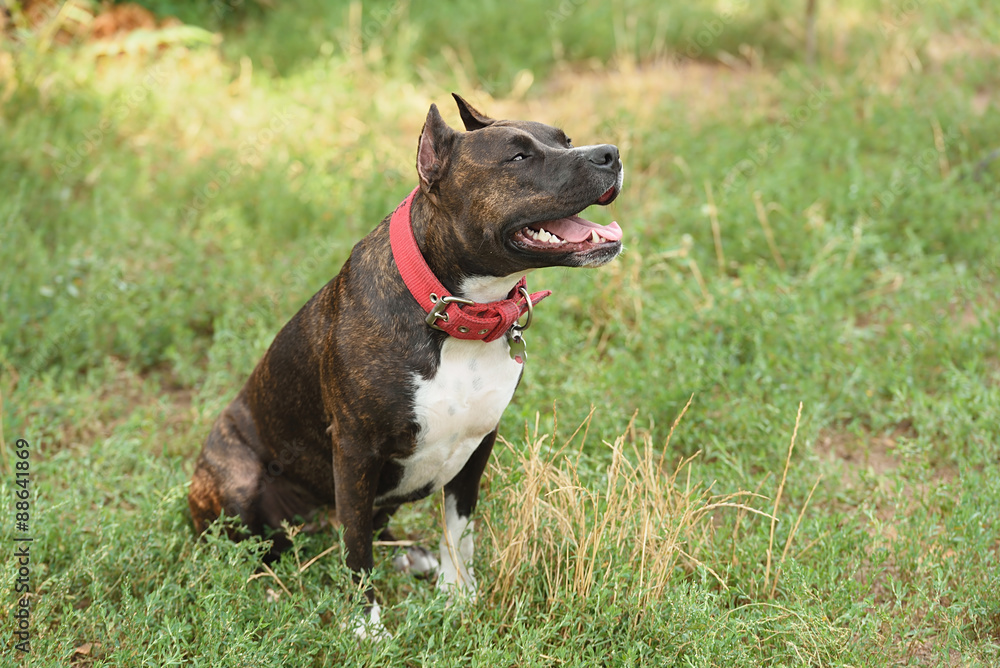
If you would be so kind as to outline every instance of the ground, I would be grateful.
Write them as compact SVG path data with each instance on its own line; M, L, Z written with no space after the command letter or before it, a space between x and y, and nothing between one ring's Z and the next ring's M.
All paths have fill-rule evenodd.
M1000 478L1000 250L997 246L1000 28L987 2L819 4L817 63L803 64L801 2L586 5L513 3L466 8L298 0L278 6L265 3L40 4L29 22L14 14L0 50L0 182L14 184L0 192L0 397L0 495L14 499L19 438L30 444L30 519L25 530L4 521L3 540L31 536L31 654L21 655L8 634L4 654L29 665L273 665L384 664L776 666L988 666L1000 663ZM624 255L600 271L544 270L532 275L532 288L555 291L534 314L526 376L506 413L478 512L477 577L483 589L477 605L448 604L429 582L391 572L391 546L378 547L375 582L393 640L362 650L342 626L357 604L335 532L296 533L294 549L268 572L260 566L261 543L195 538L185 502L193 461L210 427L283 323L339 269L353 245L412 189L417 135L431 102L456 126L452 90L494 117L527 118L559 125L579 144L611 141L620 147L627 175L621 198L587 217L622 224ZM401 510L400 534L429 546L437 542L440 498ZM18 572L12 557L0 574L4 618L13 619Z

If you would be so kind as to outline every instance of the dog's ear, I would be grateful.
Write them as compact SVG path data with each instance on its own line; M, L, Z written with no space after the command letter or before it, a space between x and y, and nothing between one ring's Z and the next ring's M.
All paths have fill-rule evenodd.
M457 103L461 117L467 131L479 130L492 124L496 121L486 116L474 108L464 99L456 93L452 93Z
M437 183L446 173L456 135L455 131L444 122L436 106L431 104L418 144L417 169L422 188L428 196Z

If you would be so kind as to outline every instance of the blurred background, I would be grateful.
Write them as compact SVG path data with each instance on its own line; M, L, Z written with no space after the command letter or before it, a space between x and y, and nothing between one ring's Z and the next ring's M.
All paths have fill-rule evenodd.
M500 427L504 437L485 487L477 564L485 593L475 608L448 608L421 582L379 570L375 576L395 640L364 655L372 663L537 665L647 662L666 665L996 665L1000 660L1000 475L1000 224L1000 18L991 0L766 0L493 2L178 0L116 3L0 0L0 461L5 499L12 493L14 439L31 442L36 546L33 654L9 656L54 665L321 665L358 660L356 642L338 626L353 594L336 554L302 569L337 538L297 535L295 553L259 578L259 543L194 540L184 498L194 459L217 413L231 400L282 324L341 267L351 248L412 190L418 132L431 102L458 128L453 90L493 117L537 120L562 127L576 144L617 143L626 168L625 190L612 207L589 210L590 219L621 224L626 252L598 271L542 270L531 286L555 292L536 312L526 376ZM437 498L401 513L402 533L436 543ZM0 572L0 592L14 592L14 568Z

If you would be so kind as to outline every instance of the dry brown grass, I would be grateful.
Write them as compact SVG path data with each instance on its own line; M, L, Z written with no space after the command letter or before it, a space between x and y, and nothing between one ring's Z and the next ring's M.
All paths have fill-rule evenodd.
M597 584L623 572L622 562L633 564L628 596L644 605L662 598L676 569L704 568L726 589L724 581L702 557L712 549L715 515L726 508L768 516L740 501L754 495L744 491L721 495L691 482L692 465L700 453L680 460L674 467L664 466L671 435L687 409L686 405L661 448L655 447L650 437L634 438L633 424L609 446L611 458L602 475L587 474L587 479L603 481L598 485L581 480L579 456L568 456L567 448L582 430L584 441L589 419L558 448L548 447L550 434L528 433L523 449L501 441L518 460L509 467L494 462L492 482L498 508L505 509L502 517L486 515L485 522L494 574L488 596L491 604L509 609L516 605L529 582L540 588L548 603L564 597L586 598Z

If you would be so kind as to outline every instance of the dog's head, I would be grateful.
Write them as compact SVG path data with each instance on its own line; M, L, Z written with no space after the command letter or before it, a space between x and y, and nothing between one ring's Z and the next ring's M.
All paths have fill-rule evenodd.
M422 191L436 211L436 219L448 221L456 242L475 252L477 269L498 276L546 266L600 266L614 259L621 251L622 232L617 223L603 226L584 219L578 215L590 205L608 205L617 198L623 184L623 169L617 147L606 144L575 147L562 130L539 122L496 120L483 115L458 95L454 95L467 132L456 132L444 122L435 104L430 109L418 144L417 167Z

